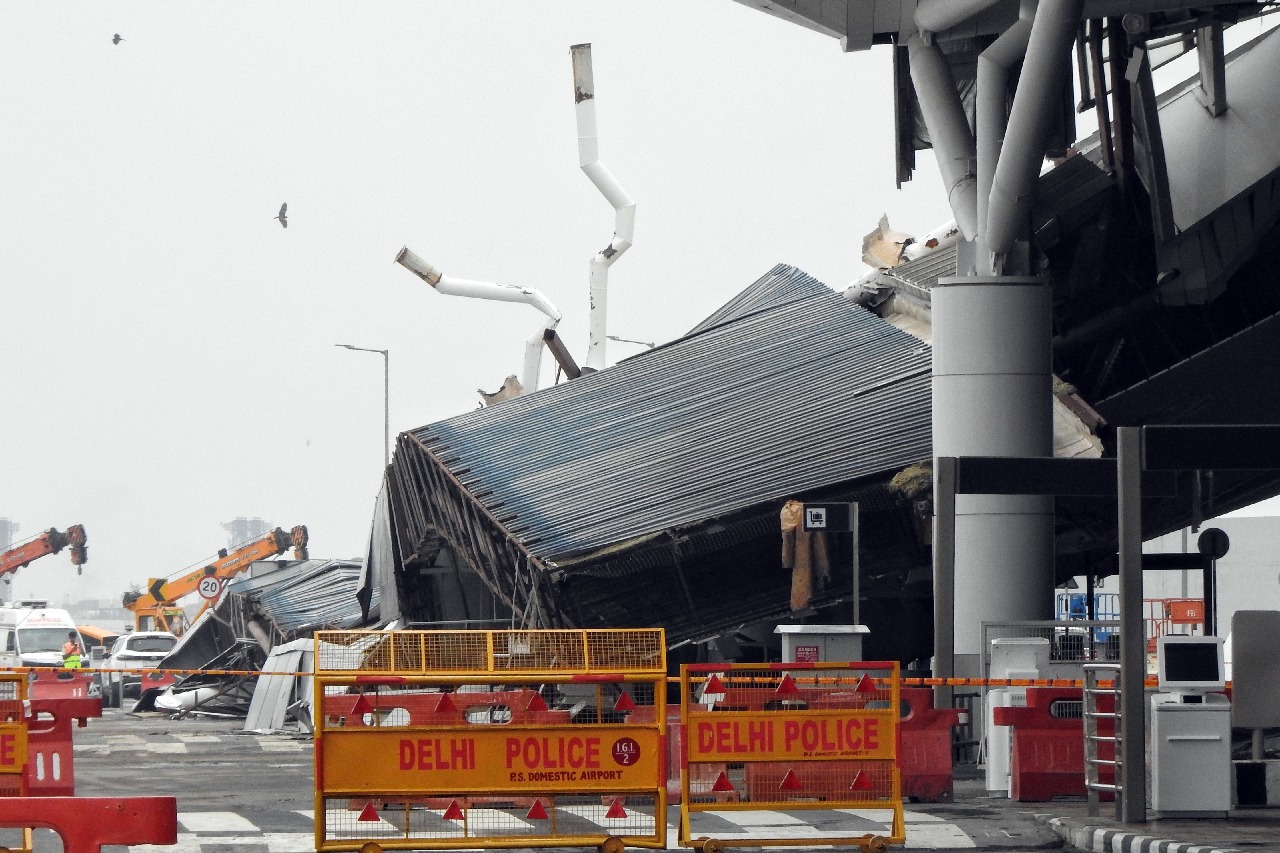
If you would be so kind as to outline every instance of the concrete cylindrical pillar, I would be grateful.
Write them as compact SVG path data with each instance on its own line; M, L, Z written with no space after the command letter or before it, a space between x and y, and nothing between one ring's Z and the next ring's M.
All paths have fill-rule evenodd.
M966 276L940 279L932 293L933 377L932 395L934 456L1048 457L1052 455L1051 307L1049 286L1039 278ZM980 655L982 622L1053 618L1053 498L1037 496L956 495L955 548L955 642L957 675L974 666L973 655Z

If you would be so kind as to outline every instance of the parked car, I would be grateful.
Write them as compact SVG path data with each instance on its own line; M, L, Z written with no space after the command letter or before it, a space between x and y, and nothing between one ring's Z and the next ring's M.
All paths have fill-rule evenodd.
M144 631L127 633L117 639L102 667L102 692L105 704L114 704L116 697L138 698L140 692L141 675L134 675L126 670L153 669L171 652L179 639L173 633Z

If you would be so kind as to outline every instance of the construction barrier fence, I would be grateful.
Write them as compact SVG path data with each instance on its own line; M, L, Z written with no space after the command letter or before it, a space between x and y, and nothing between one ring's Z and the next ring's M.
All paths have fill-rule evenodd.
M28 694L28 678L22 674L0 674L0 796L19 797L28 795L27 768L28 740L27 736Z
M484 847L596 846L614 853L625 847L666 847L666 667L664 635L662 629L596 630L321 632L316 635L315 710L316 850L457 849Z
M906 840L898 759L899 729L899 671L897 662L856 662L850 663L727 664L685 665L681 668L680 701L684 732L679 844L717 853L725 844L703 830L710 823L697 815L718 812L783 812L781 819L752 821L760 831L737 839L744 846L814 845L853 846L880 851ZM786 811L839 810L838 818L857 818L832 832L819 832L812 822L787 821Z

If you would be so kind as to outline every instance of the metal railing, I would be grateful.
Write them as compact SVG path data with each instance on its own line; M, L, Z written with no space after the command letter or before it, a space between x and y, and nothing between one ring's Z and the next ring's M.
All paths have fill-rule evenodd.
M1050 644L1048 671L1040 673L1040 677L1081 679L1081 665L1096 661L1119 661L1119 620L1075 620L1063 621L1035 620L981 623L982 677L991 678L991 642L997 638L1045 638Z
M1119 697L1120 667L1119 663L1092 663L1084 665L1083 706L1085 783L1090 818L1099 816L1100 792L1109 791L1119 797L1122 790L1120 768L1121 763ZM1113 768L1112 783L1101 782L1101 770L1104 766ZM1111 735L1101 735L1099 723L1106 718L1112 721ZM1112 696L1111 711L1101 711L1099 699L1103 696ZM1100 746L1110 743L1112 759L1102 758ZM1100 686L1100 681L1110 681L1109 686Z
M978 734L980 730L977 724L983 712L983 691L966 691L952 693L952 707L964 710L964 718L960 724L952 728L952 754L953 764L979 764L981 740Z

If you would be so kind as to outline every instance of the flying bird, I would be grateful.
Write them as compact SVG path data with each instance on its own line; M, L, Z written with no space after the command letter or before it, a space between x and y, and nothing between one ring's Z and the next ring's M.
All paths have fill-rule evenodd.
M278 216L273 217L281 222L282 227L287 228L288 226L286 215L287 203L282 203Z
M112 40L113 44L118 44L125 39L118 33L115 33Z

